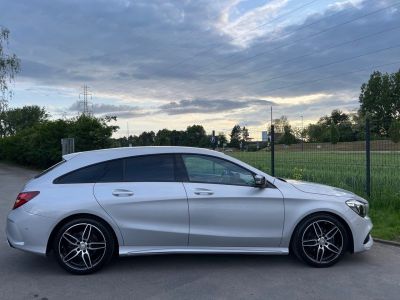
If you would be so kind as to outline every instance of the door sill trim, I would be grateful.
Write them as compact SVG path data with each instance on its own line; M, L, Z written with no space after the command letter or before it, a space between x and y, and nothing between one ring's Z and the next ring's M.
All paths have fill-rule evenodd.
M287 255L289 252L288 248L282 247L189 247L185 248L167 247L140 247L121 246L119 249L119 255L122 256L140 255L163 254L205 254L251 254L274 255Z

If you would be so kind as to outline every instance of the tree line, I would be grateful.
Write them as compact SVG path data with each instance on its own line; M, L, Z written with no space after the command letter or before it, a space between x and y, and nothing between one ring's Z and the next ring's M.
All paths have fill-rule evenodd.
M284 115L279 119L274 120L276 131L279 135L277 142L284 144L292 144L300 142L301 140L309 142L330 142L334 144L338 142L351 142L365 139L365 126L367 118L370 123L370 131L372 139L384 139L389 138L396 143L400 141L400 71L391 74L377 71L372 73L367 83L362 84L359 99L360 106L357 112L353 113L346 113L336 109L332 111L330 115L326 115L322 117L314 124L310 124L303 129L293 129Z
M90 116L82 115L69 119L63 119L51 120L49 115L44 108L36 106L25 106L21 108L16 108L0 111L0 159L38 168L46 168L61 160L61 139L69 137L75 138L75 151L82 151L112 147L115 146L114 142L112 138L112 134L117 131L118 127L110 124L116 117L97 118Z

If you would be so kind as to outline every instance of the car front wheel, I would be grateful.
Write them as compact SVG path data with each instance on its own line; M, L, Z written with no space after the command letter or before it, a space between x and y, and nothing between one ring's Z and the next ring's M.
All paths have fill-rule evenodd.
M312 266L317 267L328 267L333 265L339 261L346 251L348 247L348 237L347 230L339 220L333 216L326 214L318 214L310 217L301 222L294 233L294 237L292 241L292 249L297 257Z
M114 247L114 242L112 236L107 228L101 223L95 220L89 219L78 219L67 223L60 228L55 237L53 247L58 263L65 269L70 272L76 274L87 274L92 273L98 270L112 258Z

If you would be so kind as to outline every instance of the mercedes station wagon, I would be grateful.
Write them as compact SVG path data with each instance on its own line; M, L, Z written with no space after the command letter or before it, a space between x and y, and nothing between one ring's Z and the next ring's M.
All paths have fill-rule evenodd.
M316 267L325 267L336 264L346 252L356 253L370 249L373 243L370 233L372 226L368 213L368 202L355 194L335 187L273 177L249 165L223 153L205 149L185 147L131 147L90 151L65 155L62 161L29 181L18 196L7 220L7 238L11 247L43 255L52 254L63 268L74 274L87 274L99 270L114 256L183 253L218 253L283 255L292 253L307 264Z

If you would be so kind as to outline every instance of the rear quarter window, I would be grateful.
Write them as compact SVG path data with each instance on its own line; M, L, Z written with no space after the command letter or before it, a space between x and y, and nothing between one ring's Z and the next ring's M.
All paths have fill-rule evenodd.
M66 174L54 180L54 184L68 184L85 183L108 182L118 182L123 181L123 159L117 159L119 160L108 161L96 164L81 168Z

